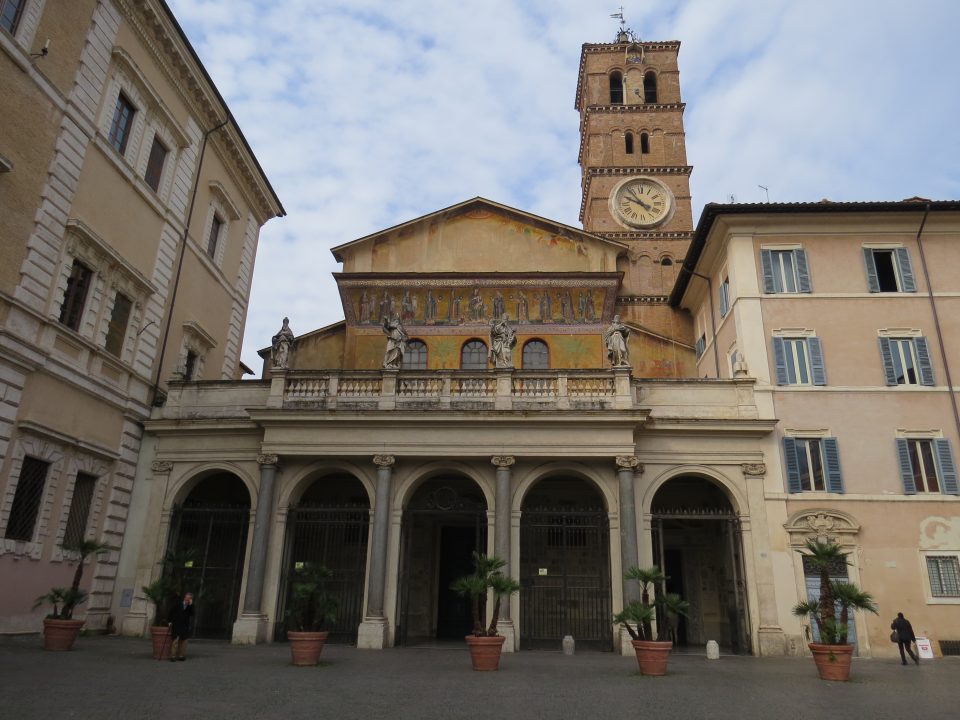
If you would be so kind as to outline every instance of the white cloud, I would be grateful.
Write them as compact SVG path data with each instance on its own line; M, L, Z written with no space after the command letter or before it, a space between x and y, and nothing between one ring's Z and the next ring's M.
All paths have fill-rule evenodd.
M256 349L266 345L285 314L298 334L343 318L331 272L338 270L328 248L478 195L577 226L580 200L578 115L573 107L581 43L611 41L615 33L614 5L596 0L495 0L455 3L438 0L342 0L168 0L239 123L290 215L268 223L262 232L243 354L244 361L259 371ZM930 0L906 6L891 0L738 0L625 4L627 23L645 39L681 40L680 64L695 219L705 201L761 201L765 184L773 201L901 199L913 195L942 199L960 197L957 81L960 53L953 33L960 24L960 4Z

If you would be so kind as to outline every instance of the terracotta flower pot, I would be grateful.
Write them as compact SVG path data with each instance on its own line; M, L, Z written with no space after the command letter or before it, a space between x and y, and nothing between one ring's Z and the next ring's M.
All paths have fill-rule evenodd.
M164 625L162 626L154 626L150 627L152 642L153 659L158 660L165 660L169 658L172 644L171 638L171 634L169 626Z
M45 618L43 622L44 627L43 636L43 649L54 651L66 651L71 650L77 636L85 621L81 620L65 620Z
M313 666L317 665L329 632L306 632L288 631L287 636L290 646L293 666Z
M631 640L637 659L641 674L652 676L663 676L667 674L667 669L669 654L672 648L672 641L653 641Z
M489 637L469 635L465 638L470 651L473 671L498 671L503 644L506 638L502 636Z
M845 681L849 680L853 649L854 645L836 645L809 643L808 646L813 656L820 678L824 680L837 681Z

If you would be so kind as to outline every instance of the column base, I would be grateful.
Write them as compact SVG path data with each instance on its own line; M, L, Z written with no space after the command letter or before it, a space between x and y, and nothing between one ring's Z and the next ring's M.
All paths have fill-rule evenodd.
M777 626L760 626L757 637L759 653L760 656L784 656L787 652L786 637L781 627Z
M357 649L384 649L388 644L388 636L387 619L384 617L366 617L361 623L358 630Z
M120 631L123 636L142 637L147 634L148 620L146 613L134 613L130 612L124 617L121 623Z
M632 644L632 638L627 630L621 626L618 626L619 632L619 647L621 656L630 657L634 657L636 653Z
M265 643L267 639L268 619L266 615L261 613L242 613L234 623L231 642L237 645L252 645Z
M516 643L516 633L513 621L509 620L498 620L497 627L498 634L504 636L506 639L502 647L502 652L507 653L515 652L517 648Z

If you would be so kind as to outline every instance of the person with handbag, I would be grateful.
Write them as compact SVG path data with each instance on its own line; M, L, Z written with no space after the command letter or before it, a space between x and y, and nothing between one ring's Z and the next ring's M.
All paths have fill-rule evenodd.
M906 651L917 665L919 665L919 648L917 648L917 654L914 654L910 644L915 643L916 639L911 623L905 618L902 612L898 612L897 616L891 624L891 641L897 643L901 659L903 665L907 665L906 657L904 651L906 648Z

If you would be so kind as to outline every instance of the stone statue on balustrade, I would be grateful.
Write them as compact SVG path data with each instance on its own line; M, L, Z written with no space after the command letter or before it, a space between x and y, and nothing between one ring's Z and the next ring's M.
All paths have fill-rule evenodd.
M620 315L615 315L612 322L604 332L604 340L607 350L607 355L612 367L630 367L628 340L630 330L627 326L620 322Z
M383 364L383 369L397 369L401 368L409 337L405 330L399 317L395 314L383 320L383 331L387 337L387 344Z
M516 333L509 323L507 314L503 313L500 317L491 320L489 357L494 364L495 368L513 368L512 352L517 343Z
M272 337L271 346L272 368L285 369L289 368L292 353L295 340L295 336L289 326L289 320L286 316L283 320L281 329Z

